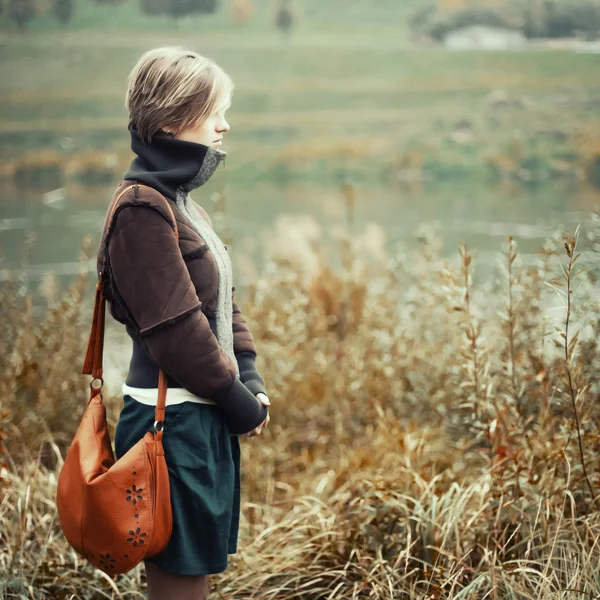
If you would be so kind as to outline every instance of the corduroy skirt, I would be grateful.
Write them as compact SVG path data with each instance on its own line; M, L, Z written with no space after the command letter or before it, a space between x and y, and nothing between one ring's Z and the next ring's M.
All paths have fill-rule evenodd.
M173 521L172 537L164 551L148 560L166 572L182 575L203 575L223 572L228 566L228 554L236 553L240 511L240 444L238 436L230 436L224 414L218 406L188 402L166 406L163 442L169 474ZM154 407L140 403L126 394L115 432L115 450L118 459L148 432L153 431Z

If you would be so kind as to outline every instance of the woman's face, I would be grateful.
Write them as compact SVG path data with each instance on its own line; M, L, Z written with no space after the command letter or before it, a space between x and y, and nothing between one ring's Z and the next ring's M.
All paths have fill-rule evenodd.
M220 148L223 142L223 135L231 129L225 118L225 114L230 106L230 102L227 102L209 116L203 124L194 128L190 128L177 132L174 137L181 140L202 144L214 148Z

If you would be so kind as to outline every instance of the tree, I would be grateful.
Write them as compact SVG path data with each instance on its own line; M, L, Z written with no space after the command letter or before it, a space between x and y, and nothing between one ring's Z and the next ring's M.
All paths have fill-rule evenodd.
M291 0L281 0L277 13L276 18L276 26L285 33L289 33L291 29L294 24L294 17L292 8L291 4Z
M29 20L35 16L35 9L34 0L9 0L8 11L9 18L17 24L19 28L24 30Z
M54 0L54 13L57 19L61 24L65 25L71 20L74 9L74 0Z

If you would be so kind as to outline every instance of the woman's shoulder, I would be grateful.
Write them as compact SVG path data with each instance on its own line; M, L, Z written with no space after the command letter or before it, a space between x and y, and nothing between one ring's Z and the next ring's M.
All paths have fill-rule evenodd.
M135 181L128 180L124 180L115 191L109 212L116 216L120 211L127 207L143 207L153 209L160 213L167 221L176 232L177 230L177 220L174 209L174 202L152 187ZM110 226L110 213L106 224Z
M158 248L174 235L184 259L203 257L209 255L207 243L178 208L176 203L153 188L136 182L126 180L116 188L111 208L104 227L102 237L107 247L117 232L121 235L133 236L138 239L152 236ZM198 203L193 203L212 228L210 216ZM189 196L188 201L193 202Z
M151 238L159 245L166 243L171 239L178 240L178 223L168 199L159 192L148 186L125 180L115 190L112 201L109 205L101 232L98 253L98 266L100 270L105 260L105 256L116 236L120 239L131 237L141 243L145 238Z

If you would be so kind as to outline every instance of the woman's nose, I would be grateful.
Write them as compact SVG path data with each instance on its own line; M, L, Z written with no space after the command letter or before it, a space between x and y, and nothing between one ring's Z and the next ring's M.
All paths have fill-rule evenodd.
M224 118L220 123L218 127L219 132L228 132L230 129L230 127L228 123Z

